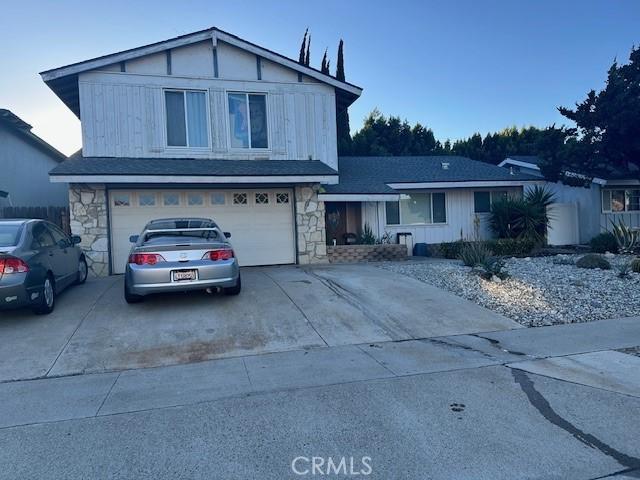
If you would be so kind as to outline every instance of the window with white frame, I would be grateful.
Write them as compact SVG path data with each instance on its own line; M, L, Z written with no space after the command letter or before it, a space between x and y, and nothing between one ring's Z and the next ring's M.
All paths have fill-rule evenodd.
M212 206L213 205L224 205L226 202L225 194L221 192L215 192L211 194L211 198L210 198Z
M163 205L166 206L179 206L180 204L180 197L179 193L173 192L163 193Z
M232 148L268 149L268 136L266 94L238 93L228 93L230 143Z
M155 193L139 193L138 196L138 202L139 206L155 206L156 200L156 198Z
M606 213L614 213L633 212L640 211L640 189L636 188L631 189L604 189L602 192L602 211Z
M127 193L117 193L113 195L114 202L114 206L117 207L121 207L130 206L130 195Z
M200 206L204 205L204 197L202 193L194 192L192 192L187 194L187 202L188 206Z
M508 195L508 191L474 191L474 213L490 213L492 204L500 200L505 199Z
M209 131L206 101L206 93L202 91L182 90L165 90L166 123L167 147L192 147L201 148L209 146Z
M436 192L434 193L419 193L403 194L400 202L386 202L385 206L386 210L386 225L416 225L443 224L447 222L446 209L446 196L444 192Z

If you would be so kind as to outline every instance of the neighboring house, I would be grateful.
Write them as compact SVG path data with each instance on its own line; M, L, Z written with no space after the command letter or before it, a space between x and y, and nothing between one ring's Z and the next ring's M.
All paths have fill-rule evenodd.
M48 174L50 170L64 160L66 156L31 132L32 127L10 111L6 109L0 109L0 206L34 207L67 206L68 202L67 185L50 183Z
M388 232L395 240L398 233L410 233L413 243L432 243L450 242L462 239L487 238L491 236L487 221L492 202L507 195L521 195L525 185L540 183L540 179L525 173L512 172L500 167L458 156L422 156L418 157L339 157L340 184L325 186L318 199L326 201L328 240L341 244L345 243L344 233L361 233L361 226L368 224L377 238Z
M51 171L52 182L69 182L72 232L81 235L93 274L123 273L129 249L129 236L138 233L147 221L155 218L187 216L212 217L232 234L232 241L241 265L253 265L326 262L325 210L317 195L321 186L339 182L335 115L359 98L362 89L213 27L209 29L40 73L44 81L82 121L82 151Z
M587 187L566 185L561 182L545 182L546 186L555 194L555 201L564 207L571 205L574 212L565 209L563 214L554 221L563 224L555 229L564 229L569 223L576 230L575 235L580 243L588 243L591 238L600 233L611 229L612 223L622 221L627 225L636 228L640 227L640 181L627 175L619 175L606 178L594 178ZM539 166L541 158L534 156L510 156L501 162L498 166L507 168L511 171L524 172L542 177Z

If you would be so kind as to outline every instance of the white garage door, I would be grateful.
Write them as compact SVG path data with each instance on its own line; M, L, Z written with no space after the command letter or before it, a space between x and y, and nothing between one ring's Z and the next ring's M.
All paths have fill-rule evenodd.
M225 231L232 232L231 241L241 266L284 264L295 263L294 225L293 214L293 192L289 189L256 189L214 190L194 189L190 190L111 190L109 196L112 264L114 273L123 273L130 248L129 236L139 234L146 223L153 219L177 217L197 217L212 218Z

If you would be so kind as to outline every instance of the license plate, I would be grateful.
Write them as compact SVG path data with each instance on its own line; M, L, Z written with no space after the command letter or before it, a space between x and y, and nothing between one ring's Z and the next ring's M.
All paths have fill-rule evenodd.
M172 271L172 281L182 281L197 280L197 270L179 270L177 271Z

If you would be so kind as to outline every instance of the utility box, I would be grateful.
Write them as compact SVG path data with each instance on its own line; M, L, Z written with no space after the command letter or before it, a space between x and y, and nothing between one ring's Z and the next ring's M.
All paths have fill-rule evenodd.
M398 233L397 234L397 238L398 244L405 245L406 245L407 249L407 254L412 256L413 252L413 242L412 233L410 232L400 232Z

